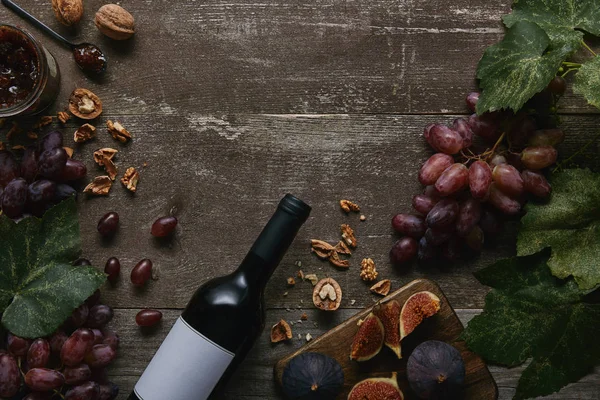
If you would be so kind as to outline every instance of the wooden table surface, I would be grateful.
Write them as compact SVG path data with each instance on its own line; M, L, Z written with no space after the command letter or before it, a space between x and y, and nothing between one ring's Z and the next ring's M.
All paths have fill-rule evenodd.
M103 37L93 25L93 13L105 2L85 0L85 16L77 31L70 32L55 21L49 0L20 0L21 4L48 24L76 40L97 43L109 56L109 69L102 81L91 81L78 70L68 52L1 7L1 21L28 27L44 42L58 60L62 73L62 91L52 112L65 109L69 93L76 87L88 87L103 99L105 113L96 122L101 129L96 141L76 146L76 158L86 161L90 177L102 174L92 161L92 151L104 146L118 147L117 164L121 171L130 166L140 167L141 179L135 196L116 183L108 198L80 198L81 228L84 240L84 255L101 267L110 256L119 257L124 268L122 281L103 290L103 300L117 310L112 325L122 337L120 356L109 371L126 396L195 289L205 280L234 270L285 192L290 192L310 203L314 211L266 289L267 327L282 318L296 322L305 311L309 320L293 326L295 338L289 343L270 345L267 328L229 385L223 399L279 399L271 372L275 361L302 345L307 332L316 337L376 301L358 275L360 259L372 256L382 277L391 279L395 289L419 276L437 280L464 323L481 310L487 289L473 278L473 271L514 252L514 226L510 226L502 240L477 259L446 270L418 268L394 269L386 256L394 239L389 222L393 214L410 210L411 197L421 189L416 177L419 166L431 153L421 136L423 126L434 121L448 122L467 113L463 95L476 88L475 67L485 47L502 39L501 15L509 13L510 1L458 0L381 0L229 1L125 0L121 4L135 16L137 32L133 40L117 43ZM597 132L599 118L595 111L569 92L561 105L562 120L568 135L560 154L571 154ZM309 238L336 241L343 221L355 228L360 242L349 271L339 271L317 260L309 251ZM305 281L287 289L286 278L295 274L299 260L304 272L333 277L343 286L344 298L340 312L324 315L311 307L311 284ZM548 399L600 399L600 370ZM151 222L175 208L181 222L176 238L161 244L149 236ZM134 290L127 277L130 270L141 258L152 258L160 276L143 290ZM110 242L102 241L94 229L100 216L109 211L118 211L122 220L119 234ZM503 400L512 398L521 368L507 369L491 367ZM143 332L135 325L134 316L143 307L161 308L165 317L160 328ZM114 142L103 128L106 119L119 120L135 137L127 146ZM359 222L357 215L344 216L337 203L342 197L359 202L368 221ZM580 164L599 168L599 157L575 157ZM64 130L67 143L78 124L72 119Z

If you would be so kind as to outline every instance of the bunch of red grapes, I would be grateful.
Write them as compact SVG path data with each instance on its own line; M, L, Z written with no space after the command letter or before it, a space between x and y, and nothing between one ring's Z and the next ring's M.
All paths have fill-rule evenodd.
M69 184L78 181L86 176L87 170L83 162L70 158L63 146L62 134L57 131L52 131L43 137L38 144L27 147L19 162L10 151L0 151L0 208L5 215L13 219L17 219L25 215L29 214L41 217L45 211L53 205L75 194L75 189Z
M486 238L492 238L502 232L503 220L510 216L522 216L522 206L530 199L544 200L551 194L551 188L543 171L556 162L557 154L555 146L564 140L564 131L546 126L542 129L539 114L522 112L516 114L502 111L455 119L452 125L434 124L425 127L424 134L426 141L436 152L420 168L418 179L425 187L423 193L415 195L412 200L414 214L398 214L392 218L393 230L404 236L394 244L390 253L391 261L395 264L403 264L417 257L420 263L428 264L441 259L453 262L466 254L476 254L481 251ZM548 88L535 99L539 102L539 96L544 96L547 107L564 93L564 80L558 76ZM473 92L466 95L467 106L474 112L480 93ZM484 140L473 141L477 136ZM484 147L478 142L485 142Z
M116 358L119 338L114 332L105 328L113 316L113 310L106 305L98 304L100 292L98 291L76 309L62 327L49 337L32 340L21 338L8 333L6 340L6 350L0 349L0 398L19 400L48 400L53 399L76 400L114 400L118 394L118 386L108 381L104 369Z

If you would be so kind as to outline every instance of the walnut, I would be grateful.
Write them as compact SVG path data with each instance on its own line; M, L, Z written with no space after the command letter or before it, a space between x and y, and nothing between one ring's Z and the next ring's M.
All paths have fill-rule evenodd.
M308 320L308 315L305 313L303 313L300 318L301 321L305 321Z
M126 40L133 36L135 32L135 22L133 16L126 10L120 6L115 4L106 4L98 10L95 16L95 24L99 31L105 35L115 40Z
M63 147L63 148L67 154L69 158L72 158L74 151L72 148L68 147Z
M388 278L384 280L380 281L375 284L370 288L371 292L384 296L386 296L389 292L391 288L391 282Z
M51 116L44 116L40 118L40 120L31 128L34 129L38 129L40 128L51 124L53 120L53 117Z
M348 247L345 242L341 241L335 246L334 250L339 254L350 255L351 255L351 251Z
M96 163L101 166L105 166L104 165L106 159L111 160L118 151L118 150L110 148L102 148L96 151L95 151L93 156Z
M376 269L374 261L370 258L366 258L361 261L361 267L360 276L363 281L373 281L377 279L378 273Z
M74 115L81 119L90 120L99 116L102 112L102 103L99 97L87 89L79 88L73 91L69 100L69 111Z
M88 141L92 139L96 136L96 128L90 124L86 123L77 129L74 134L74 141L77 143L82 143Z
M330 255L329 259L328 259L331 264L337 267L342 268L349 268L350 264L348 260L342 260L337 252L333 251Z
M38 135L34 132L32 131L28 131L26 135L27 135L27 138L32 140L36 140L38 139Z
M271 328L271 333L270 337L272 343L275 343L292 339L292 331L290 325L286 321L282 319L276 324Z
M315 287L318 282L318 277L315 275L317 274L308 274L304 276L305 280L309 280L312 284Z
M329 311L333 311L338 309L341 303L342 295L341 287L339 285L333 278L325 278L318 282L313 291L313 302L316 307L322 310Z
M124 143L131 139L131 135L118 121L113 123L110 119L107 122L107 127L108 131L114 139Z
M78 23L81 19L83 15L83 0L52 0L52 7L54 11L56 17L58 21L62 24L66 26L71 26Z
M126 170L126 171L122 179L121 178L121 183L126 186L126 188L132 192L136 192L139 179L139 174L135 168L131 167Z
M333 252L335 252L334 247L325 241L313 239L311 242L312 249L310 250L315 253L319 258L324 259L328 259Z
M57 115L57 119L63 124L65 124L71 118L69 114L68 113L63 111L59 111Z
M287 280L287 285L290 286L294 286L296 283L294 278L292 277L288 277Z
M85 187L84 193L90 193L94 195L108 195L109 192L112 186L112 180L107 176L99 176L94 178L92 182Z
M341 228L342 237L346 243L348 245L353 248L356 248L357 244L357 241L354 235L354 232L351 227L347 224L343 224L342 223Z
M360 207L356 204L348 200L340 200L340 206L343 211L347 213L352 212L358 212L360 211Z

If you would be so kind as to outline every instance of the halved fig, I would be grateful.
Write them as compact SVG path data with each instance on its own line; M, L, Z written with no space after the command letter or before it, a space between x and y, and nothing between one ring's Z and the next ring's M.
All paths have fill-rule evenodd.
M376 356L380 351L383 345L384 339L384 327L380 319L376 315L371 312L360 325L359 329L354 338L351 348L350 360L366 361Z
M370 378L359 382L353 387L348 396L348 400L404 400L403 392L399 388L397 382L397 375L394 371L391 378Z
M410 334L423 320L436 314L440 309L440 300L436 295L428 291L421 291L423 292L418 292L409 297L402 308L400 316L400 338L401 340Z
M384 344L392 350L396 354L399 359L401 359L400 329L399 328L400 323L401 305L395 300L391 300L374 308L375 315L380 319L384 327L385 334L384 339Z

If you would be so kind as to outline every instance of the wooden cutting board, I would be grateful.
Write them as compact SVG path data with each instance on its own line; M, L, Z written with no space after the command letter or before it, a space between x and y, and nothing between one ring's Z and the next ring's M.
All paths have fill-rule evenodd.
M495 400L498 396L497 385L482 359L467 349L465 344L457 339L464 328L444 294L436 283L422 279L410 283L382 299L382 303L395 299L402 305L413 294L420 291L429 291L437 295L441 301L441 309L436 315L426 320L402 341L402 359L398 359L390 349L384 346L380 353L371 360L359 363L349 358L351 344L358 329L357 323L359 319L363 319L371 312L372 307L365 309L336 327L276 363L274 370L275 378L280 385L283 371L290 359L303 352L319 352L335 358L342 366L345 378L344 389L336 400L345 400L354 384L363 379L375 376L390 376L393 371L398 371L398 382L406 400L418 399L410 390L406 377L406 363L413 349L423 341L433 339L443 341L453 345L460 351L465 363L466 372L465 393L464 400Z

